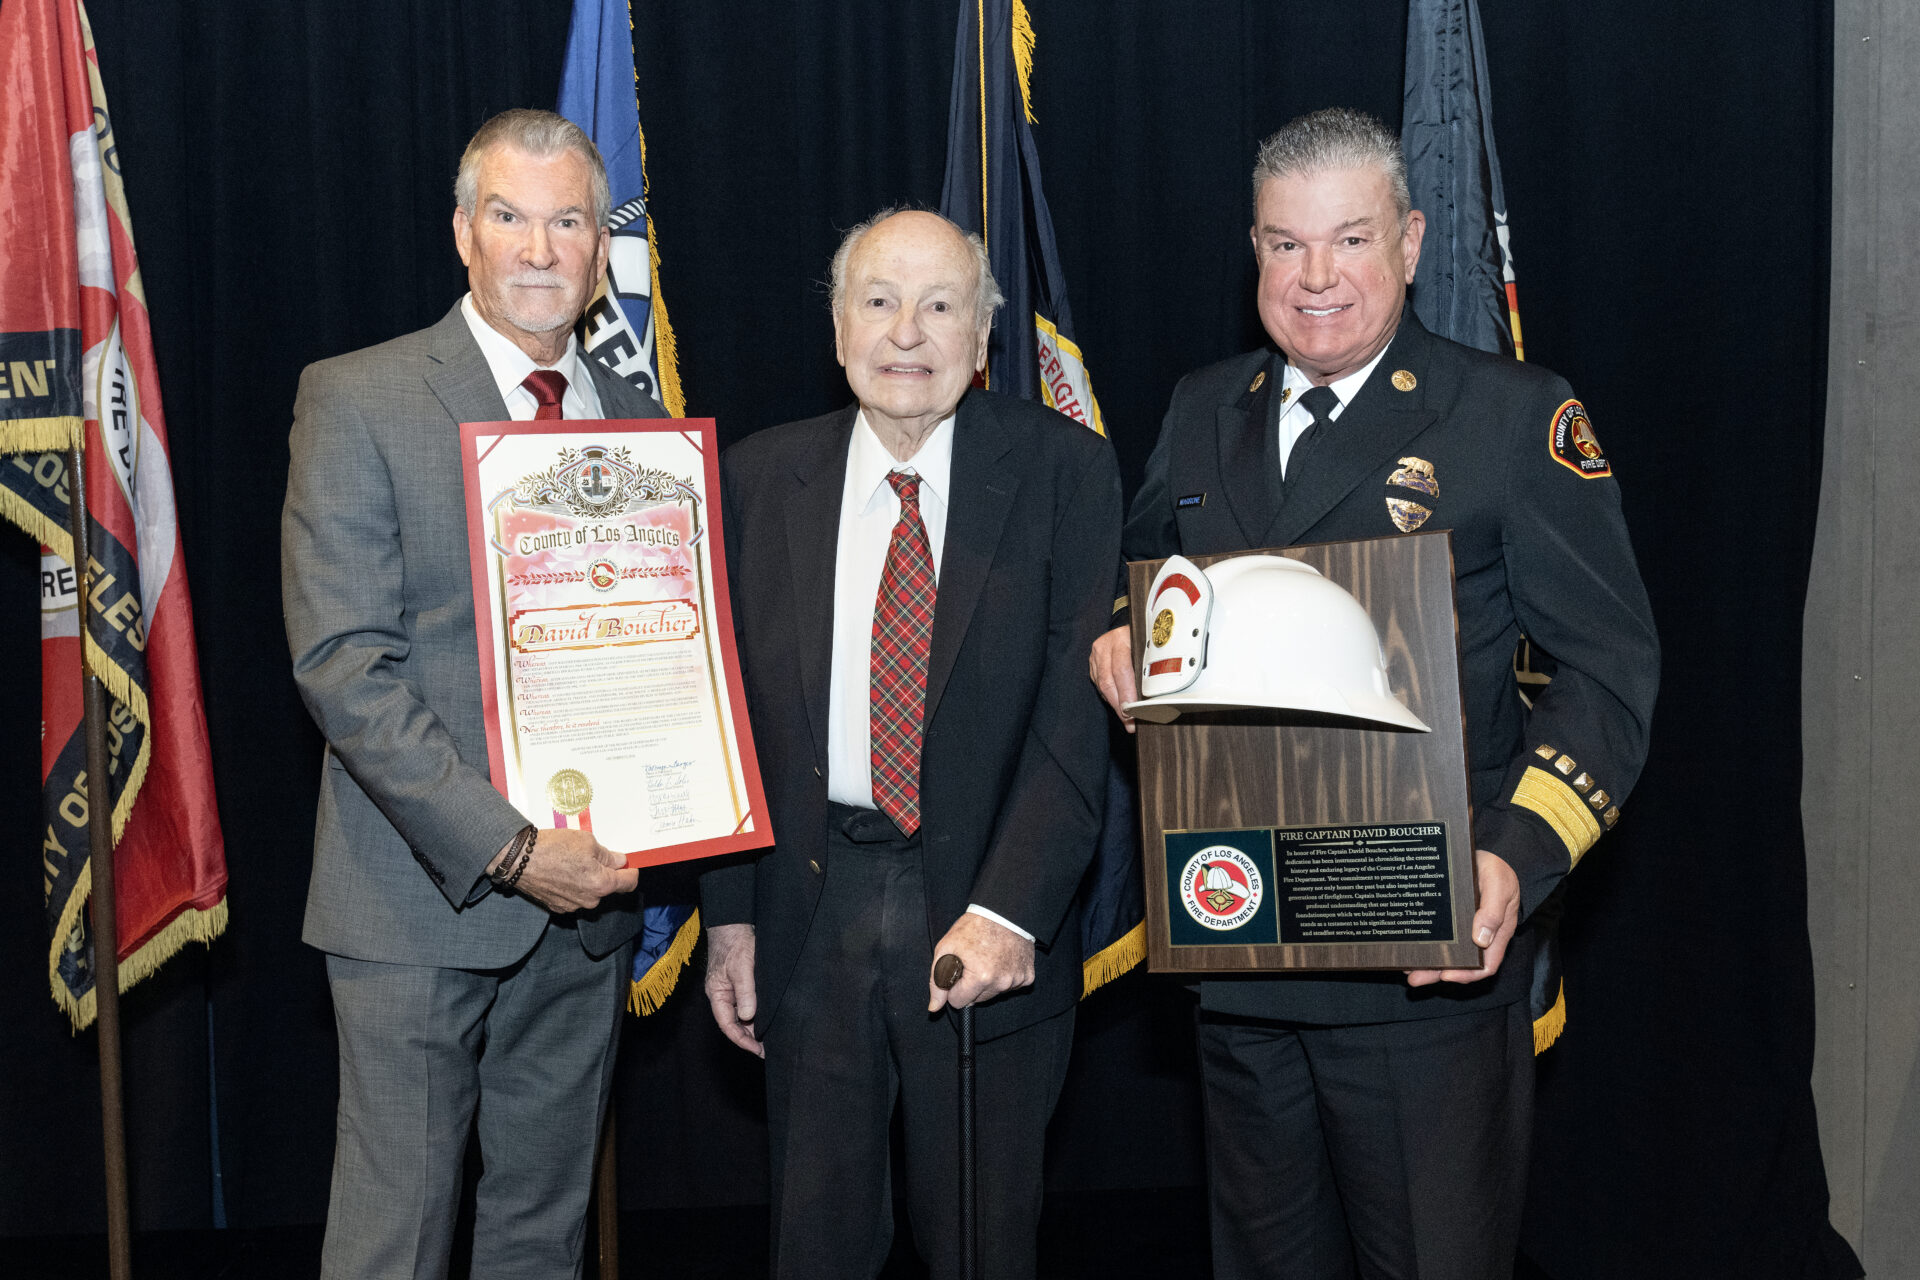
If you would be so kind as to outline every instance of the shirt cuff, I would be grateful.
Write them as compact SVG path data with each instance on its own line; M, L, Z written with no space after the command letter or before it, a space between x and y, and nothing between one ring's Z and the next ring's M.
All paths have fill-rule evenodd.
M1035 936L1006 918L991 910L976 904L968 904L967 913L983 917L1007 929L1026 941L1035 942Z

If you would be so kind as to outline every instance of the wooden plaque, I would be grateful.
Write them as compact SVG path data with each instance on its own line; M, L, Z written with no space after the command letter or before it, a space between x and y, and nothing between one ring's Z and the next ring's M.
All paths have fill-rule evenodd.
M1470 937L1475 900L1471 815L1449 533L1442 531L1236 554L1277 554L1306 563L1351 593L1369 613L1381 642L1392 692L1432 730L1424 733L1309 712L1265 709L1188 713L1169 724L1138 723L1149 969L1158 973L1479 967L1482 954ZM1137 674L1146 640L1148 590L1163 560L1131 563L1132 642ZM1203 569L1230 556L1189 557Z

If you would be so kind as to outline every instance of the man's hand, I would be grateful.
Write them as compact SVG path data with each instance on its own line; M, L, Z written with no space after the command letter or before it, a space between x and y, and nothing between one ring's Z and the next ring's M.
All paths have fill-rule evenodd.
M1520 891L1517 875L1503 859L1485 850L1475 852L1476 887L1479 905L1474 916L1473 938L1483 951L1483 965L1477 969L1424 969L1407 971L1408 985L1417 987L1439 982L1470 983L1489 977L1498 971L1509 943L1518 926Z
M967 911L932 948L936 960L947 953L959 956L965 966L961 979L949 990L942 990L935 984L929 967L929 1013L934 1013L949 1005L959 1008L990 999L1012 989L1032 984L1035 976L1034 943L983 916Z
M1122 709L1124 704L1138 699L1137 680L1132 664L1130 627L1122 626L1110 630L1096 639L1090 654L1089 675L1101 695L1114 711L1129 734L1136 731L1135 718Z
M625 859L602 846L589 831L570 829L545 829L538 832L531 855L513 891L536 902L550 911L561 914L594 908L608 896L635 891L639 872L625 867ZM488 869L497 870L511 846L511 841Z
M752 1025L757 1009L754 967L756 942L752 924L728 924L707 928L708 964L704 987L717 1024L728 1040L743 1049L764 1059L765 1048L755 1037Z

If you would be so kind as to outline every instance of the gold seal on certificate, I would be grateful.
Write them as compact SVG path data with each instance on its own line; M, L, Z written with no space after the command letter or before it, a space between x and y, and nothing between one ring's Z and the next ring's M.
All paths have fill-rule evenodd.
M762 847L771 841L734 648L718 511L717 455L710 422L547 421L462 425L462 443L477 634L492 780L537 826L585 829L636 866Z
M560 814L571 816L576 815L587 809L591 802L593 794L592 786L586 775L577 769L567 768L555 773L548 781L546 792L553 809Z

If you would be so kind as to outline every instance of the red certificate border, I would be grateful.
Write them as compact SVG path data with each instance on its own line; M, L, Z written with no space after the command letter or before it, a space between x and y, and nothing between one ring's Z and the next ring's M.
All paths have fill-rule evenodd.
M698 419L609 420L579 419L461 423L461 468L466 501L471 581L491 782L506 797L509 793L495 677L494 636L490 621L484 502L478 475L481 438L554 434L615 436L677 433L687 437L702 456L704 485L702 518L716 615L714 631L719 642L743 783L755 830L626 853L628 867L653 866L767 847L774 843L745 699L734 634L725 552L714 420Z

